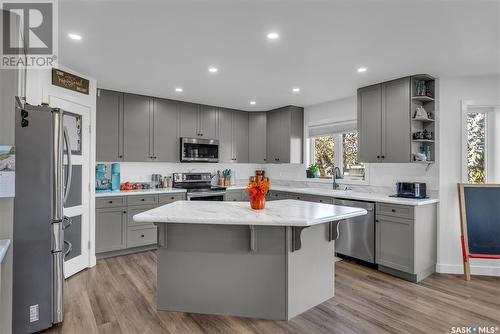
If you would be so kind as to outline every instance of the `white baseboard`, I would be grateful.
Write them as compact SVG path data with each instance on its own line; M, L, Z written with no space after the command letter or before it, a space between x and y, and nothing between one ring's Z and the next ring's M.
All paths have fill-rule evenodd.
M473 265L471 263L471 275L477 275L496 276L500 277L500 266L495 266ZM458 265L454 264L436 264L436 270L438 273L457 274L463 274L463 264Z

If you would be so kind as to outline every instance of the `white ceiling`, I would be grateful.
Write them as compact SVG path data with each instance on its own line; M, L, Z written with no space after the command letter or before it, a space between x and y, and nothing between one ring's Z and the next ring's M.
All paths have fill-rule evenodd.
M445 1L225 1L59 1L59 51L61 64L97 78L99 87L143 94L248 110L264 110L291 104L304 106L353 95L358 87L414 73L428 73L438 76L500 74L500 1L463 1L459 2ZM268 41L265 35L270 31L279 31L280 40ZM82 41L70 40L67 35L71 31L82 35ZM220 69L215 75L208 72L210 64ZM361 74L355 70L363 65L368 71ZM294 86L301 87L301 93L291 93ZM183 93L175 93L174 87L184 88ZM249 105L250 100L258 101L254 107Z

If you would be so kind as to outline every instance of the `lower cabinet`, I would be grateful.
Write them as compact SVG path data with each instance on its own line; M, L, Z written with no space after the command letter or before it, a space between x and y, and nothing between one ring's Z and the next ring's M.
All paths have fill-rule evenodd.
M127 228L127 214L126 207L119 208L102 208L96 210L96 253L106 252L120 250L126 248Z
M414 220L383 216L378 215L376 219L376 225L375 229L376 233L376 263L388 267L408 273L413 273L413 240L414 242L413 230Z
M136 247L147 246L151 246L157 244L157 229L155 225L151 223L141 224L134 222L133 216L139 213L176 201L185 199L185 193L175 193L171 194L166 193L157 195L136 195L96 198L96 254L106 256L113 255L119 252L123 254L130 252L137 251Z
M240 190L234 190L226 191L224 198L225 201L249 201L249 197L247 192L246 189L242 189Z
M437 226L436 221L436 205L410 206L391 204L377 203L376 207L375 242L375 259L380 271L386 272L414 282L420 281L434 272L436 263Z

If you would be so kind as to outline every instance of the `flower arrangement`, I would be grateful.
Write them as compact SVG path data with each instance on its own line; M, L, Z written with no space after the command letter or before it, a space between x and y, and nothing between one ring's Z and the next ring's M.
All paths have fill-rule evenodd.
M249 195L250 200L251 208L257 210L265 208L265 197L269 189L270 185L269 178L265 177L262 175L258 175L256 176L252 176L247 186L247 190Z

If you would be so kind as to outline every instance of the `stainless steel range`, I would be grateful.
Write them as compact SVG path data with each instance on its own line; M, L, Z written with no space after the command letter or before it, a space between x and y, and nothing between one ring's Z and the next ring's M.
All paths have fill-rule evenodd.
M173 173L173 187L185 189L187 190L187 200L196 201L224 201L225 188L211 185L212 176L211 173Z

